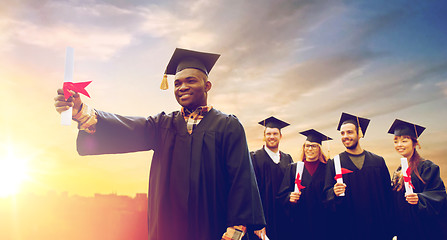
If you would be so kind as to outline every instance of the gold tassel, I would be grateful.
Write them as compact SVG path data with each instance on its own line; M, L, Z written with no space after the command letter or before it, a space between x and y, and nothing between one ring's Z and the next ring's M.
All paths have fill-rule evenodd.
M358 126L358 130L359 136L361 138L365 137L364 136L359 122L359 118L357 117L356 116Z
M160 89L165 90L169 89L168 88L168 85L167 76L168 75L164 74L163 79L161 84Z
M361 127L360 126L358 127L359 131L359 137L362 138L364 137Z

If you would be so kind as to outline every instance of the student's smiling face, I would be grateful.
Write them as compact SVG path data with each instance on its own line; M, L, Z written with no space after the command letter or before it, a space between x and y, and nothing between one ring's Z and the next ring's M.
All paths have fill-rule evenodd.
M340 129L341 137L342 142L347 149L354 149L356 148L358 144L359 138L355 125L351 123L346 123L342 125Z
M211 88L211 82L207 81L207 76L201 70L191 68L187 68L179 72L175 75L174 88L174 92L177 102L182 106L187 108L192 111L198 107L207 105L207 93Z
M307 161L314 161L318 159L320 153L320 149L319 144L314 142L306 141L303 147L305 156Z
M399 154L408 159L412 157L413 153L414 153L415 145L411 137L407 136L395 136L394 139L394 145L395 149Z
M280 130L277 128L273 128L267 127L265 130L264 137L265 143L266 141L266 146L270 149L276 149L279 147L279 143L282 137Z

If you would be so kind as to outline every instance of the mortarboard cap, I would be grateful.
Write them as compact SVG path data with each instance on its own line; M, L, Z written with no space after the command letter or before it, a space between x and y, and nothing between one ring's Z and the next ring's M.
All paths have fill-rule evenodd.
M309 129L311 130L307 130L299 133L307 137L306 141L313 142L317 143L321 145L322 143L322 141L332 140L333 139L313 129Z
M355 126L359 128L359 135L360 137L364 137L364 133L365 134L370 121L369 119L364 118L353 115L343 112L340 119L337 129L338 130L340 130L341 126L346 123L351 123L355 125Z
M426 128L412 123L411 123L397 119L396 118L389 130L388 133L393 134L396 136L408 136L413 137L417 139L422 133L425 129Z
M276 128L281 129L290 125L290 124L276 118L272 116L268 118L259 122L260 125L271 128Z
M186 49L176 48L166 68L162 83L160 88L164 90L168 89L167 79L167 75L174 75L179 72L187 68L192 68L200 70L208 75L217 60L221 55L217 54L188 50Z

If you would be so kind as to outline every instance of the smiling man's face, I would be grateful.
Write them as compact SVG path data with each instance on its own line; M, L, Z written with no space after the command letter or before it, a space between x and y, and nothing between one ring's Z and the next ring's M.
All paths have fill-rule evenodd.
M207 93L211 88L211 82L208 81L206 74L199 70L191 68L187 68L179 72L175 75L174 88L174 93L177 101L181 106L185 107L191 111L194 111L198 106L207 106Z

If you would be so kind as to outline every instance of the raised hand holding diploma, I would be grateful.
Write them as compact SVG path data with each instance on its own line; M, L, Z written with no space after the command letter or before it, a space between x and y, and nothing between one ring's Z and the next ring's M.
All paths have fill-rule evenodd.
M92 82L90 81L87 82L73 83L74 55L74 49L71 47L67 47L66 52L66 60L65 65L64 80L63 89L65 101L71 96L71 90L77 93L81 93L89 97L90 97L88 93L84 88ZM68 110L61 112L61 125L71 125L72 117L73 113L72 112L73 110L71 106Z

